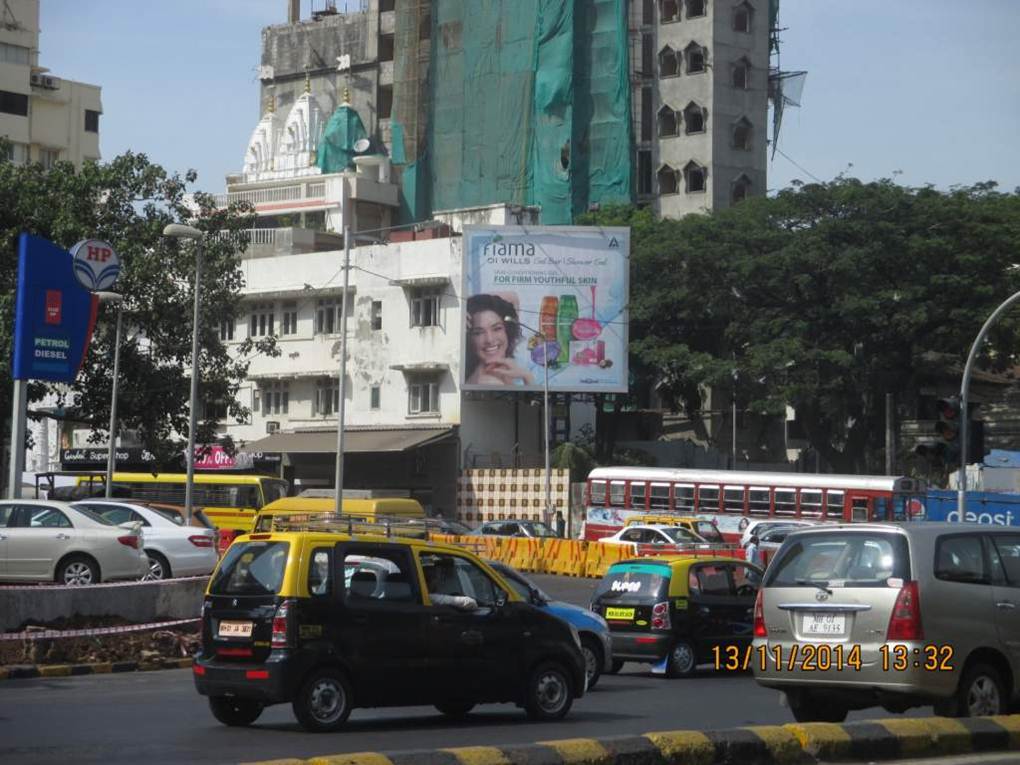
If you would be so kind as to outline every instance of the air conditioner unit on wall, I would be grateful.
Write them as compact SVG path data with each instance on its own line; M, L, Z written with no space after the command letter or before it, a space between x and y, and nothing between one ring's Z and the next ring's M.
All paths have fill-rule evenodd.
M280 431L280 421L266 421L266 434L272 434Z

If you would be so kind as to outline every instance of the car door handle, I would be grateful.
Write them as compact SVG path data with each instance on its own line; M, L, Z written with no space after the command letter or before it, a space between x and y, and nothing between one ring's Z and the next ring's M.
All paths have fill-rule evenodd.
M56 535L56 539L61 540L66 540L70 539L70 536L64 533L59 533Z
M469 646L481 646L484 642L484 638L481 632L473 630L468 630L460 633L460 642Z
M1011 610L1016 608L1016 604L1011 601L1001 601L996 603L997 607L1004 610Z

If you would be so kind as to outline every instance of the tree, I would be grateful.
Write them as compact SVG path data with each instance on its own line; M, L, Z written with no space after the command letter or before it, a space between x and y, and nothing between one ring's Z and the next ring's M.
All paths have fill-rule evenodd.
M1020 247L1020 195L997 192L992 182L943 191L900 186L888 180L867 183L839 177L833 182L795 186L771 198L753 198L718 214L689 216L679 221L638 219L632 240L631 327L632 352L641 366L655 371L660 391L690 412L699 411L706 387L733 388L748 410L779 415L788 403L796 409L811 446L836 470L846 472L877 470L884 446L884 394L916 393L919 383L918 369L934 355L951 362L947 374L961 367L975 335L991 311L1020 286L1014 263ZM1005 320L992 333L981 357L984 367L1003 368L1014 363L1018 322Z
M250 207L236 204L218 210L211 195L197 193L190 202L185 196L187 185L195 181L195 172L172 175L140 154L127 153L108 163L86 162L79 171L65 161L46 171L40 164L21 165L0 161L0 251L7 254L0 262L0 354L10 359L17 261L16 244L21 231L42 236L65 248L86 237L108 241L121 257L122 271L115 289L125 296L118 407L121 427L135 430L160 465L179 465L188 424L195 249L161 237L165 224L186 221L204 231L200 344L201 396L203 403L223 402L231 417L244 420L250 411L235 398L253 353L276 353L274 341L241 342L233 359L218 336L221 322L233 322L239 311L242 280L239 258L253 220ZM106 440L111 392L115 307L102 307L85 365L71 389L53 388L92 427L92 441ZM11 384L9 364L0 370L0 408L9 413ZM203 418L196 431L196 444L211 443L216 435L216 420ZM30 400L38 401L47 387L36 384L30 388Z

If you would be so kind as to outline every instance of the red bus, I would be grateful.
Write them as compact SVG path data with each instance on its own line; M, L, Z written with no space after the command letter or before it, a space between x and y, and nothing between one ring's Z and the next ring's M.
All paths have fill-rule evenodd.
M721 533L729 541L736 541L749 520L773 517L842 522L860 522L884 520L908 520L924 509L925 481L907 477L633 467L606 467L593 469L588 477L585 495L586 518L583 539L595 540L614 533L624 526L628 518L648 513L698 517L715 521Z

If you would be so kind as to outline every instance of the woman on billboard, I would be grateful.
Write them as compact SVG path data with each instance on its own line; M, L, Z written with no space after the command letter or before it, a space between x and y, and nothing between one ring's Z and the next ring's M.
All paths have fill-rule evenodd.
M534 385L534 378L532 374L518 365L513 357L515 349L522 336L516 304L516 295L504 293L506 297L494 294L480 294L470 297L467 302L467 331L465 380L466 384L503 386L508 385Z

